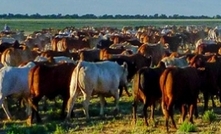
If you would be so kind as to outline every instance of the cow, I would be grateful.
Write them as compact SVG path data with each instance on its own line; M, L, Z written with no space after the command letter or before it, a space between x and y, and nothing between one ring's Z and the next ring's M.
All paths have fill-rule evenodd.
M116 49L110 48L104 48L106 49L101 49L100 52L100 60L105 60L111 58L113 54L120 54L126 50L127 49L121 48Z
M70 51L66 52L67 51L61 52L50 50L46 50L48 51L41 52L40 55L42 57L48 58L52 57L65 56L70 58L71 59L75 60L75 61L79 60L79 53L77 52L68 52Z
M1 43L0 46L0 53L4 52L6 49L11 47L16 48L20 48L20 45L18 41L16 39L16 41L12 43L6 42Z
M29 87L30 91L29 98L32 100L31 104L32 108L32 112L29 116L27 122L28 124L32 124L35 114L38 122L42 121L38 112L38 103L41 99L44 96L51 100L55 98L56 96L61 95L63 99L62 111L61 116L64 117L66 105L69 97L69 86L71 79L71 75L76 65L71 63L62 63L64 64L60 64L53 66L38 65L33 68L29 71L28 78ZM61 76L65 76L66 77L61 77Z
M188 120L192 123L193 123L193 115L194 111L197 111L197 100L200 89L209 87L213 88L215 86L214 84L215 78L211 75L211 71L204 68L200 69L199 69L192 67L181 68L175 67L171 67L165 69L160 78L160 87L162 94L162 100L161 104L163 113L165 117L165 126L168 132L169 128L168 125L168 121L169 117L171 118L174 129L176 126L173 116L173 106L180 108L182 114L179 122L183 122L187 113L187 108L189 108L189 116Z
M161 62L163 62L166 66L167 67L175 66L178 67L185 67L189 66L187 59L187 56L182 56L177 58L175 57L166 57L162 58Z
M36 62L44 62L49 61L47 62L61 63L71 63L76 64L76 61L73 60L68 57L64 56L60 56L50 57L46 58L41 56L37 56L34 60Z
M151 65L152 57L146 57L139 53L136 54L128 55L119 55L119 56L108 59L108 61L114 61L120 64L121 66L125 61L128 65L128 80L132 80L133 77L137 71L143 67L147 66L148 68Z
M85 49L80 51L79 52L79 56L80 58L78 59L86 61L92 61L90 62L95 61L99 61L100 59L100 49Z
M166 56L166 51L167 51L162 44L158 43L156 44L143 44L143 45L139 47L138 52L139 53L147 57L151 56L152 57L152 61L151 66L153 67L157 65L158 65L158 64L163 57Z
M4 51L3 52L1 56L1 63L5 66L17 66L23 62L25 62L33 60L38 54L37 52L31 51L27 46L23 46L20 48L16 48L12 47L8 48Z
M185 35L181 34L176 34L172 36L163 35L162 38L161 36L162 40L161 38L162 44L168 43L170 45L168 46L171 51L173 52L177 52L178 48L178 47L182 45L181 43L184 41L184 37L183 36Z
M162 62L160 62L157 67L153 68L148 67L144 67L137 71L133 78L133 94L134 98L132 106L133 106L133 122L136 123L136 115L137 105L138 101L140 101L144 104L143 108L144 120L146 122L144 122L147 126L149 125L147 121L147 107L150 106L151 106L151 110L150 117L153 122L154 120L154 114L155 104L161 97L162 96L161 93L159 81L160 77L162 73L165 69L166 67L164 63Z
M113 44L113 41L109 39L111 38L107 37L104 36L103 39L100 40L97 45L96 48L102 49L109 48L109 46Z
M221 80L221 63L219 62L207 62L207 57L206 57L203 55L194 55L196 56L192 57L189 63L190 66L197 68L207 68L205 69L211 72L211 74L207 77L213 77L207 81L213 82L213 86L207 87L205 86L201 88L201 92L203 93L204 101L204 111L208 109L208 100L210 95L212 101L213 107L215 107L215 103L213 99L213 96L216 95L220 97L220 92L221 86L220 82Z
M70 84L70 97L68 101L67 107L68 111L66 118L67 121L70 117L71 111L74 105L75 101L80 93L84 94L83 95L83 105L86 118L88 121L89 117L88 109L90 98L93 94L98 94L100 98L100 105L101 103L100 111L100 115L103 116L104 114L104 102L105 104L104 96L106 95L110 95L114 97L115 99L116 109L118 112L119 108L119 97L118 88L121 84L124 85L127 83L127 78L128 72L126 63L121 66L115 62L107 61L93 63L93 62L80 61L74 70L72 74L72 76Z
M221 43L217 42L219 43L217 43L213 41L207 40L203 40L201 39L197 41L196 46L195 53L198 54L204 54L210 52L208 53L213 53L218 54L218 52L221 47Z
M5 66L0 69L0 90L0 104L4 110L6 114L8 119L11 120L12 118L10 113L6 104L5 97L7 97L11 95L14 95L18 97L16 98L23 98L27 100L29 91L28 88L28 73L31 68L35 66L35 63L33 62L28 62L27 64L21 67L19 67Z
M77 50L85 48L90 48L90 44L88 39L85 38L81 40L80 39L76 39L71 37L63 37L62 39L57 42L56 47L52 47L55 48L57 48L56 52L57 51L70 51Z

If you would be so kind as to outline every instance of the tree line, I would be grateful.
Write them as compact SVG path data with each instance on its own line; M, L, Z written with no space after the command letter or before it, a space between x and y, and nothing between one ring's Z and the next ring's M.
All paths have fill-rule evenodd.
M74 14L70 15L68 14L64 15L60 14L42 15L38 13L29 15L30 14L15 14L9 13L7 14L0 14L0 18L3 19L221 19L221 17L220 15L210 16L200 15L202 16L196 16L192 15L188 16L176 14L167 16L168 15L163 14L145 15L139 15L141 14L133 15L119 15L121 14L114 15L110 15L106 14L98 16L97 16L93 14L88 14L82 15Z

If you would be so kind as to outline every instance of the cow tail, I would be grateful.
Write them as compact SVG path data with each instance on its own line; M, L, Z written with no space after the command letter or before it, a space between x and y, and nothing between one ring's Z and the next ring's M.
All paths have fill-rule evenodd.
M38 68L35 67L31 69L30 70L28 76L28 81L29 93L28 100L27 100L29 105L37 111L37 107L33 105L32 100L32 96L35 96L35 93L33 87L34 89L34 80L33 82L34 78L35 75L34 74L36 69Z
M165 97L166 93L165 94L166 90L165 92L166 88L165 90L166 86L166 82L169 72L170 74L170 69L168 68L165 70L164 71L161 76L160 78L159 85L160 83L160 87L162 94L162 103L161 103L163 114L164 112L164 116L167 112L166 113L166 108L168 111L168 108L165 104L165 103L168 99L166 95Z
M67 104L67 110L68 110L67 118L69 118L68 116L70 116L71 109L73 109L73 101L75 100L73 100L75 93L74 95L74 91L76 94L77 92L78 83L79 71L81 67L81 62L83 61L79 61L73 72L71 78L72 76L69 89L70 93L69 91L69 98ZM71 88L72 87L74 88Z
M78 83L79 72L80 70L82 61L80 61L74 70L75 71L74 82L74 86L73 84L74 87L72 91L70 91L70 97L73 97L71 93L73 91L77 92L75 91L77 91ZM72 82L70 86L72 86L73 82Z
M135 100L139 99L143 99L142 100L145 104L146 99L142 89L142 87L140 83L141 77L141 75L144 70L143 69L139 69L141 70L138 70L134 77L134 81L133 79L134 85L133 83L134 91L134 98Z

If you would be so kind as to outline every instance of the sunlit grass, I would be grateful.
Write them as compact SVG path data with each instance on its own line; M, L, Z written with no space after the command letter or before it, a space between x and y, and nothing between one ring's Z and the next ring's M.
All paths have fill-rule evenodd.
M82 109L83 107L80 99L75 103L74 110L76 116L70 120L68 124L65 124L63 119L60 118L61 108L62 102L60 98L56 98L58 103L56 106L53 101L47 101L47 109L45 112L42 108L44 103L40 102L39 104L41 108L40 111L40 115L43 120L42 124L35 123L31 126L27 126L25 120L17 120L9 121L5 120L0 122L0 132L11 133L20 133L27 134L31 133L54 134L64 133L69 134L86 134L84 133L98 134L102 133L109 134L126 134L130 133L135 134L143 134L150 133L155 134L166 133L164 122L165 121L160 108L155 110L155 120L157 123L156 127L152 127L151 123L149 127L144 124L144 120L142 116L142 110L143 106L142 103L139 103L137 111L137 121L136 125L131 124L132 118L132 106L133 96L129 97L124 94L119 103L120 107L120 111L118 115L114 116L111 112L115 106L113 98L106 98L107 102L107 106L105 108L105 117L100 119L99 112L100 107L98 98L93 98L90 102L89 110L91 117L90 121L86 121L85 116ZM194 124L197 129L197 133L203 134L218 133L221 131L221 114L220 116L221 111L220 108L214 108L213 113L217 114L216 115L216 119L209 123L204 121L202 112L203 106L203 102L200 102L198 105L200 115L198 119L194 119ZM175 120L177 124L178 130L171 130L172 134L178 132L182 125L177 123L180 114L179 110L175 110ZM10 110L15 119L19 117L20 118L16 110L17 109L14 105ZM0 114L4 115L3 111L0 108ZM211 108L211 103L209 103L209 108ZM148 109L148 117L149 115L149 107ZM6 117L4 116L4 120ZM185 127L188 128L188 126Z

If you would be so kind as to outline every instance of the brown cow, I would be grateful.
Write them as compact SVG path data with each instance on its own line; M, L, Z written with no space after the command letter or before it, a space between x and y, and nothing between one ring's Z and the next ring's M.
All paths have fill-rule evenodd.
M215 80L211 79L208 81L214 82L213 84L217 86L209 87L204 86L201 90L203 94L204 98L204 111L207 110L208 106L208 99L210 95L212 101L213 107L215 107L215 103L213 99L213 95L219 95L220 97L219 91L220 93L221 86L220 81L221 83L221 63L219 61L215 62L208 62L208 57L206 57L203 55L195 55L190 61L190 66L197 68L206 68L206 69L211 71L211 77L214 77Z
M100 51L102 50L98 49L86 49L79 51L79 54L80 60L89 61L99 61L100 59Z
M90 48L90 44L88 39L84 38L81 40L82 39L78 39L70 37L63 37L62 39L57 42L57 44L53 44L57 46L56 47L52 46L54 47L52 48L57 48L56 51L68 51L77 50L85 48Z
M31 69L29 73L29 80L28 78L30 92L30 96L32 100L32 113L29 117L27 121L28 124L32 124L35 114L37 118L37 122L41 122L41 119L38 112L38 103L41 99L44 95L45 96L50 99L54 99L56 96L61 95L63 99L62 114L63 117L64 115L67 101L69 98L69 86L71 78L71 75L76 65L74 64L58 64L60 65L52 66L38 65ZM66 77L61 77L61 76L65 76Z
M162 44L143 44L140 48L139 46L138 53L139 53L147 57L151 56L152 58L152 62L151 66L155 66L158 65L158 64L162 58L166 55L166 51L167 51Z
M109 59L111 58L113 54L120 54L126 50L127 49L121 48L114 49L112 48L103 48L105 49L101 49L100 52L100 60L104 60Z
M34 59L38 54L37 52L33 51L31 51L27 46L23 46L20 48L16 48L12 47L8 48L2 53L1 58L1 63L6 66L17 66L22 63L25 62L32 60L34 60Z
M173 106L180 108L182 114L180 120L181 122L185 120L185 117L187 113L187 106L189 109L189 119L188 119L192 124L193 122L193 113L195 109L197 112L197 100L200 89L205 88L211 87L212 88L215 86L214 83L215 80L211 73L211 71L204 68L202 69L197 69L193 67L179 68L172 67L170 68L165 69L160 78L160 86L162 94L162 110L165 117L165 125L168 132L168 121L169 117L171 118L174 129L176 126L173 116Z
M143 110L145 124L148 126L147 117L147 107L149 106L151 107L151 111L150 116L151 120L154 121L154 114L155 104L161 97L162 96L161 93L159 82L160 77L162 73L166 67L165 67L164 63L160 62L158 66L159 67L153 68L145 67L139 70L135 75L133 81L133 92L134 96L133 107L133 120L135 124L136 122L136 118L137 102L140 101L143 103L144 103ZM155 123L154 124L155 126Z

